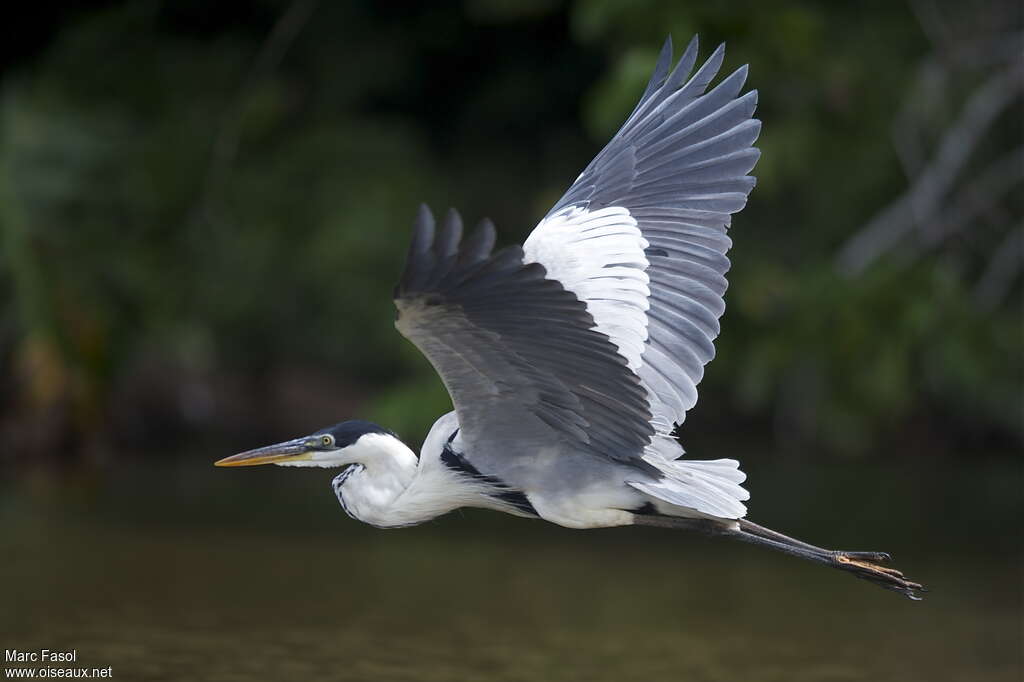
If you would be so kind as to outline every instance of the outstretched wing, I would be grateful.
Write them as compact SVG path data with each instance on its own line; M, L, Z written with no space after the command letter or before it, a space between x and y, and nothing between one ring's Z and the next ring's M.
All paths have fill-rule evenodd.
M754 144L761 126L753 117L757 92L739 95L747 74L744 66L708 91L725 55L720 46L694 74L698 45L695 37L673 70L671 41L667 41L645 92L626 122L531 234L524 245L492 255L493 231L486 227L460 247L461 226L453 215L435 240L431 216L422 214L397 298L400 330L424 352L441 376L453 398L464 438L472 443L485 435L492 445L506 439L542 453L557 438L576 449L645 468L660 475L625 482L654 498L718 518L741 518L745 512L741 473L735 460L687 461L670 433L695 403L704 365L712 358L724 303L731 214L741 210L755 182L749 173L760 155Z
M461 218L452 210L437 234L433 217L424 206L419 213L404 273L394 293L399 314L396 327L423 352L440 375L453 400L464 440L513 440L522 447L551 448L561 440L579 449L614 460L642 465L639 458L653 433L645 388L610 339L598 331L586 305L559 282L548 277L544 265L526 262L518 245L493 253L494 228L488 221L463 242Z
M647 388L655 429L667 436L695 403L704 365L712 359L723 311L730 241L726 233L732 214L742 209L756 180L748 174L760 155L754 146L761 124L752 118L757 99L756 90L740 95L748 71L745 65L706 92L722 64L725 46L719 46L696 72L697 40L695 36L673 70L671 40L666 41L654 73L639 103L613 139L594 159L524 243L526 261L539 263L586 304L598 328L610 338Z

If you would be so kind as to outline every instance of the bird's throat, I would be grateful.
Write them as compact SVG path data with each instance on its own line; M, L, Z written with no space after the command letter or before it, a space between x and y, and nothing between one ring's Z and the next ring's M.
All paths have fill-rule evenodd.
M418 467L418 457L401 440L389 434L379 434L372 438L360 438L357 451L352 453L354 463L334 479L333 488L342 506L349 515L363 522L382 527L397 525L408 525L389 523L394 505L415 479Z

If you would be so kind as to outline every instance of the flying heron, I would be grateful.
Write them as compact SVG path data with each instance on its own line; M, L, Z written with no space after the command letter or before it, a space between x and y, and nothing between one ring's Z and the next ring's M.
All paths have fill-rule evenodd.
M756 181L749 174L759 157L755 90L740 95L748 72L745 65L708 90L724 59L723 44L694 72L699 45L695 36L674 68L671 39L667 40L641 100L616 134L520 246L494 251L495 229L486 219L466 240L458 212L451 210L438 230L429 209L420 207L404 271L395 290L396 326L430 360L451 396L454 409L434 422L418 455L389 430L366 421L345 421L312 434L221 459L217 466L261 465L342 468L332 487L344 510L355 519L382 528L412 526L461 507L485 508L574 528L644 525L694 530L744 541L837 568L917 600L921 586L884 564L890 557L882 552L829 551L747 521L745 476L734 459L688 460L673 433L697 399L696 387L712 357L724 307L731 215L742 209Z

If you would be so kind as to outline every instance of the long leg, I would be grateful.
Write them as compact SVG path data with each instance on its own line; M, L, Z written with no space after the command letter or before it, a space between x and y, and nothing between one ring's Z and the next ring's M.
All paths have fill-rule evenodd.
M810 551L819 553L823 552L837 556L843 556L850 559L866 561L874 563L891 561L891 556L885 552L843 551L830 551L807 543L754 523L746 519L738 519L739 529L747 534L758 536L765 539L770 540L792 547L799 547Z
M787 554L849 572L859 578L867 580L887 589L897 591L914 600L920 599L916 592L925 590L920 584L909 580L898 570L879 564L890 559L890 555L882 552L859 552L827 550L798 540L743 519L733 525L712 520L690 519L657 515L637 515L634 521L635 525L643 525L690 530L714 536L728 537L752 544L762 546Z

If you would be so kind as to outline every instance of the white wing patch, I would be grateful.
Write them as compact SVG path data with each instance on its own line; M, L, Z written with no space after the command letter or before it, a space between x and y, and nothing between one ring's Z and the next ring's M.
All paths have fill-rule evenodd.
M541 263L546 268L548 278L557 280L586 304L588 311L595 321L595 329L609 337L635 373L641 365L647 339L647 314L650 292L647 272L648 262L644 250L648 244L627 208L610 207L591 212L585 207L571 206L552 214L539 223L524 244L524 261Z

